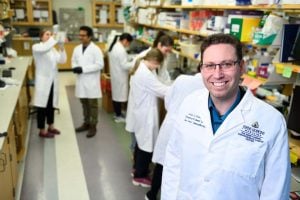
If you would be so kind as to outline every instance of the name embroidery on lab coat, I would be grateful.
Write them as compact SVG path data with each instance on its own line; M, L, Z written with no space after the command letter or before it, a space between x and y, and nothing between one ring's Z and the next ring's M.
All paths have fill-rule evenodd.
M200 126L204 128L205 128L205 125L203 123L203 121L202 121L200 116L190 113L186 115L184 121L195 125Z
M238 135L242 136L243 137L248 141L252 142L256 142L263 143L264 141L263 142L263 137L265 134L266 133L254 127L249 126L245 125L244 124L242 128L239 132Z

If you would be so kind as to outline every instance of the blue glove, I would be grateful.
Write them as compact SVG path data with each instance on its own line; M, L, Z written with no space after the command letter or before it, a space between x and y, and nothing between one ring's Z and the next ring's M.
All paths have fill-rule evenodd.
M79 67L75 67L71 70L73 70L73 73L77 74L81 74L82 72L82 67L78 66Z

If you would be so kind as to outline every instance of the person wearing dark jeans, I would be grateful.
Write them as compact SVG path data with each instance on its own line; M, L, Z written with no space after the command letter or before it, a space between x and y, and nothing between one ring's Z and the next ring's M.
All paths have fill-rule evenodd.
M162 180L162 175L163 167L162 165L157 163L155 166L153 174L151 188L146 194L146 199L149 200L155 200L157 199L157 195L160 189Z
M121 113L122 103L121 102L113 101L112 100L115 113L115 116L120 116L123 114Z
M139 186L139 185L143 187L150 187L151 185L151 181L148 175L149 167L150 161L151 163L152 153L147 152L142 150L136 144L134 163L133 167L134 169L134 176L132 182L134 185Z

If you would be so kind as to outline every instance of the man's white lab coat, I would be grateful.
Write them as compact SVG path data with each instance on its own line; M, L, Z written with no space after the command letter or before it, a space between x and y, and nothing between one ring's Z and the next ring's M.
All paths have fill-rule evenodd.
M270 200L287 200L290 187L290 167L288 141L287 129L284 117L276 110L271 106L254 97L249 89L238 105L227 117L215 134L213 134L209 109L208 108L208 99L209 93L205 88L194 92L185 99L180 107L178 112L174 117L175 122L173 131L168 145L164 164L161 199L166 200Z

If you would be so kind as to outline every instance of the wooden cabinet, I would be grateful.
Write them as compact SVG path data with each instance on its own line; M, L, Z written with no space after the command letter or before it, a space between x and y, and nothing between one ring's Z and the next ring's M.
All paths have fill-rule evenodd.
M4 90L0 90L1 101L0 108L1 112L0 119L0 131L1 135L6 135L0 137L0 200L11 200L15 199L15 192L18 185L18 175L19 173L18 162L22 160L25 150L25 139L27 131L28 117L28 110L27 75L28 66L30 66L32 61L30 57L13 58L9 64L3 67L13 66L17 68L11 73L13 74L12 78L18 80L20 84L8 87Z
M7 200L13 200L14 198L14 192L12 176L11 164L10 157L10 153L9 140L8 136L5 140L0 153L0 195L0 199Z
M51 26L53 22L52 21L52 1L50 0L14 0L10 5L14 12L13 20L12 24L14 25L35 26Z
M31 38L19 37L21 38L15 37L12 42L12 48L16 50L18 54L18 56L31 56L32 54L32 46L34 43L34 42Z
M7 19L11 17L12 13L10 9L10 7L9 0L0 0L0 20L5 19Z
M105 2L93 1L92 4L92 11L93 25L94 27L105 28L122 28L123 26L123 21L122 6L120 2Z

